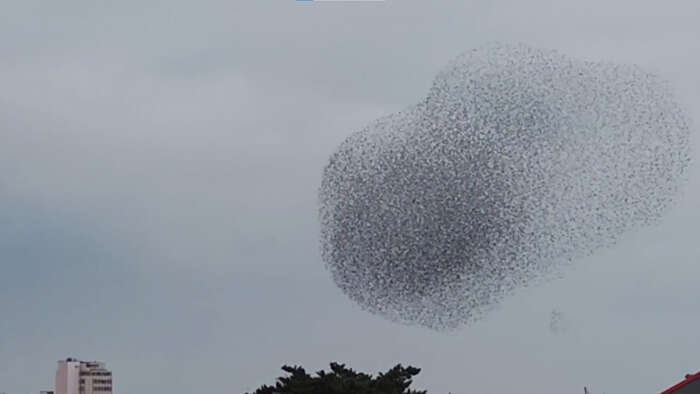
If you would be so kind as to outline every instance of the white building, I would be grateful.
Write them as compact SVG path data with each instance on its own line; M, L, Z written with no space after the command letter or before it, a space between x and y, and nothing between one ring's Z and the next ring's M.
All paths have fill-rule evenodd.
M56 374L55 389L55 394L112 394L112 375L111 371L107 370L103 362L92 361L88 362L70 358L59 361Z

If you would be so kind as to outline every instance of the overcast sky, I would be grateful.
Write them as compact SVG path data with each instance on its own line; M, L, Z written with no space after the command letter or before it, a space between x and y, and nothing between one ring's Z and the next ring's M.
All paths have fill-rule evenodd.
M316 197L324 161L343 139L376 118L404 108L424 97L435 73L457 54L488 41L522 42L586 59L638 64L669 79L694 120L700 119L700 3L694 0L668 2L628 0L546 1L495 0L389 1L382 3L298 3L293 0L165 1L66 1L4 0L0 6L0 392L28 394L52 388L57 360L69 357L103 360L114 372L115 394L240 393L274 381L283 363L299 363L314 371L338 360L360 370L382 371L399 362L424 368L414 385L435 394L577 393L586 385L595 393L655 393L700 368L698 348L700 251L698 237L700 182L694 174L681 202L662 224L629 234L620 244L579 261L558 280L519 291L486 319L450 334L394 324L360 310L334 286L319 257ZM559 328L549 328L552 310L562 313Z

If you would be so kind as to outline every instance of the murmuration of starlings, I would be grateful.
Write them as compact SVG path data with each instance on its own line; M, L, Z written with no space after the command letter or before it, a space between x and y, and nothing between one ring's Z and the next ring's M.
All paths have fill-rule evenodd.
M630 230L655 223L672 207L687 176L691 156L689 123L666 82L638 67L572 59L559 53L523 45L490 44L467 52L453 60L437 74L426 97L413 107L377 120L349 137L332 154L323 172L319 196L322 259L338 287L365 310L403 324L420 325L439 330L451 330L479 320L518 288L537 282L562 266L615 243Z

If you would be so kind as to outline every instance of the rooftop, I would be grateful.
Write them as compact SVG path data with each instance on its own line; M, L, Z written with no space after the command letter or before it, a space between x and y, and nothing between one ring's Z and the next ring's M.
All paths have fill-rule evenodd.
M686 374L685 379L678 383L673 386L670 387L661 393L662 394L670 394L679 389L689 384L694 381L699 380L700 380L700 372L698 372L694 374Z

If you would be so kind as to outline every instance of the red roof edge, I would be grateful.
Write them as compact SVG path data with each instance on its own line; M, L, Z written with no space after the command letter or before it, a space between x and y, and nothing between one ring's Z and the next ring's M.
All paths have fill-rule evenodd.
M696 380L700 380L700 372L696 372L698 373L686 375L686 378L682 381L670 387L661 393L662 394L670 394L684 386Z

